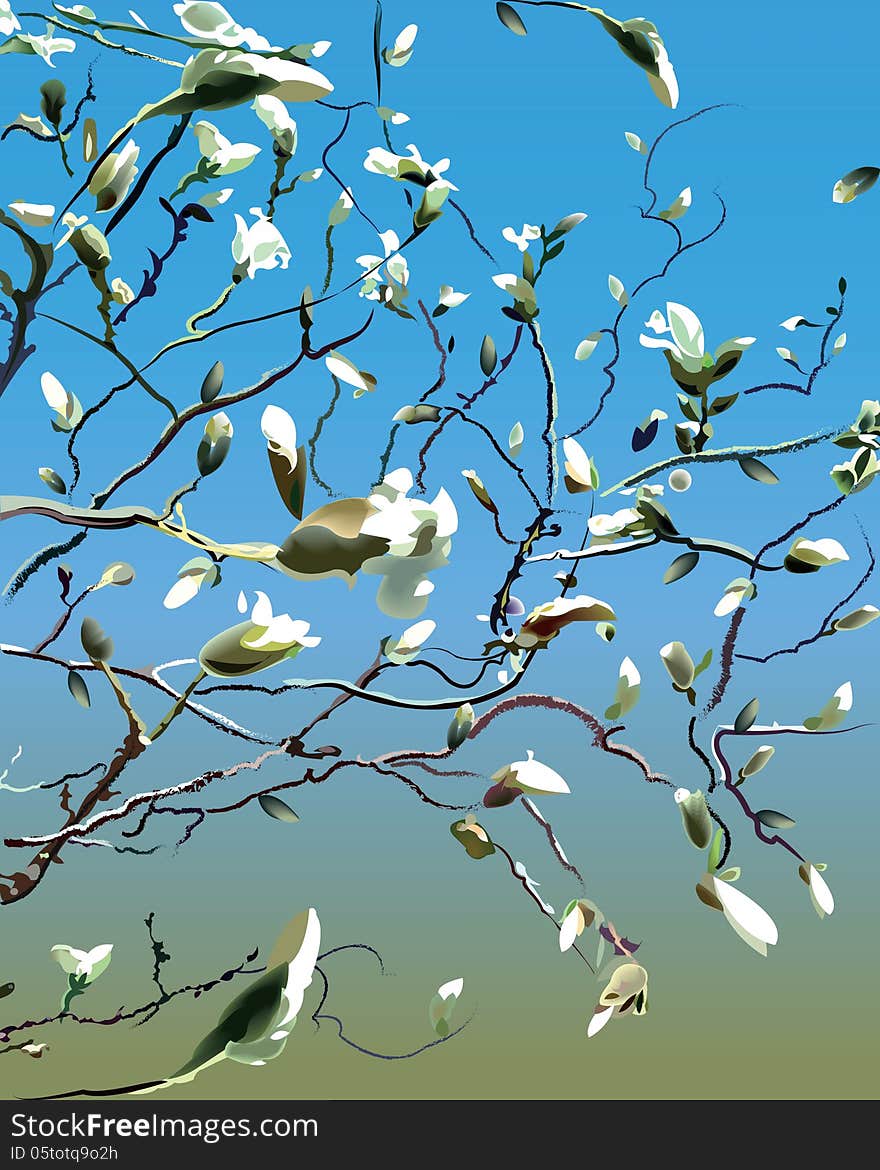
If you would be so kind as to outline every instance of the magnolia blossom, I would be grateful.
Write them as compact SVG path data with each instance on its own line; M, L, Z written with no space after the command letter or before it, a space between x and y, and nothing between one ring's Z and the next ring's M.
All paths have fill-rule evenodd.
M16 201L8 204L9 209L23 222L30 226L46 226L52 222L55 214L55 206L50 204L36 204L23 201Z
M560 924L559 941L560 952L564 953L572 947L577 939L592 922L595 916L595 912L593 908L582 901L577 900L570 903L564 913Z
M95 171L88 184L88 191L96 197L97 212L107 212L118 206L125 199L138 171L135 163L139 155L140 149L130 138L120 152L110 153L101 163Z
M254 100L253 108L259 118L269 130L280 152L291 157L296 152L298 136L297 124L281 100L271 95L260 95Z
M129 285L120 277L112 278L111 285L111 291L115 302L125 305L129 304L134 300L135 294Z
M636 509L626 508L611 514L600 514L590 517L588 521L588 527L591 534L597 537L605 537L617 534L621 532L630 525L643 522L643 517Z
M542 641L548 640L566 626L576 621L613 621L616 616L612 607L605 602L588 595L579 595L573 598L560 597L536 607L526 618L521 627L520 636L527 635Z
M21 27L19 22L11 7L9 0L0 0L0 35L8 37Z
M806 318L801 315L795 315L781 322L779 326L789 331L793 331L800 325L806 322Z
M195 124L193 128L200 152L210 165L212 176L225 176L242 170L249 166L260 152L260 147L244 142L233 143L221 133L215 125L208 121L202 120Z
M445 983L438 988L437 994L441 999L446 1000L451 997L460 998L463 990L464 978L458 978Z
M384 50L383 56L386 63L393 67L400 67L406 64L412 56L413 47L418 31L418 24L411 23L404 27L395 40L393 46Z
M48 1051L50 1046L45 1043L36 1043L30 1042L22 1045L21 1050L22 1051L33 1058L38 1059L42 1057L44 1052Z
M602 993L587 1030L587 1036L590 1038L597 1034L613 1017L631 1014L642 1015L647 1012L647 991L648 975L646 970L637 963L629 961L623 963L614 969L610 979Z
M506 788L516 788L523 792L538 795L567 794L571 792L564 778L552 769L534 758L534 751L527 750L527 759L511 763L500 774L496 774Z
M45 124L40 116L36 115L28 115L21 111L16 119L9 126L21 127L30 131L43 138L47 138L52 137L53 131Z
M651 337L644 334L640 334L640 342L644 347L668 350L684 368L690 372L697 372L702 368L705 352L705 345L702 325L692 310L683 305L668 301L666 318L659 310L655 310L645 325L659 336ZM662 334L671 334L672 340L663 339Z
M403 112L393 110L389 107L383 106L378 106L376 111L382 120L389 122L394 125L401 125L406 123L410 120L410 116Z
M311 984L320 949L321 933L320 921L314 908L306 912L304 933L298 951L287 964L286 976L277 1008L256 1037L252 1035L253 1028L247 1031L248 1039L228 1042L224 1049L225 1057L239 1063L260 1066L280 1055L295 1024L303 1003L305 992ZM265 1008L261 1001L258 1008Z
M65 228L65 232L59 239L55 245L56 251L69 241L74 232L87 223L88 219L86 215L78 216L72 212L66 212L61 216L61 221Z
M50 955L62 968L65 972L79 980L84 980L84 985L92 984L107 968L111 960L112 944L101 944L88 951L84 951L65 945L56 945L51 948Z
M415 145L410 144L405 148L410 152L408 157L398 155L384 148L379 147L370 149L364 162L364 166L369 172L385 175L399 181L413 181L424 187L436 184L450 192L459 189L441 177L450 165L450 159L444 158L433 164L426 162Z
M257 600L251 612L252 630L241 637L241 645L247 648L269 651L287 649L297 646L305 648L313 648L320 644L322 638L309 635L310 623L302 620L294 620L287 614L273 615L271 601L265 593L256 591Z
M441 285L439 290L438 303L449 309L460 306L472 294L459 292L455 291L451 285Z
M246 274L250 279L254 278L256 272L262 269L271 270L279 266L283 269L287 268L291 258L290 249L274 223L267 218L260 207L250 208L250 214L256 217L255 222L250 225L236 212L235 219L237 230L232 245L232 254L236 264L236 270Z
M389 542L389 553L394 556L407 557L415 551L421 528L427 513L432 516L437 538L450 537L457 529L458 517L453 503L446 490L441 488L430 505L409 498L407 494L413 487L412 473L404 467L390 473L368 498L368 502L375 511L361 525L361 534L378 537Z
M47 22L45 34L40 36L20 32L16 34L16 40L28 46L33 53L41 57L49 66L53 68L52 55L57 52L67 53L75 50L75 43L72 39L54 36L54 26ZM10 13L12 20L16 18Z
M849 560L848 554L842 545L836 540L832 538L824 538L817 541L811 541L805 538L798 538L792 545L789 551L789 555L804 563L818 567L825 567Z
M799 868L799 874L802 880L808 885L811 901L819 917L822 918L833 913L835 906L833 895L821 873L819 867L810 863L804 863Z
M269 448L272 452L283 456L288 460L291 472L295 469L297 464L297 433L294 421L288 413L280 407L274 405L270 405L265 408L261 417L261 430L268 442Z
M756 952L766 957L768 945L775 945L778 940L778 930L772 919L763 908L736 888L730 883L712 875L710 879L711 887L728 922L737 934Z
M223 204L228 201L234 190L233 188L224 188L217 191L208 192L199 197L198 203L205 207L215 207Z
M409 271L406 259L398 250L400 245L398 234L390 229L379 234L384 250L384 257L370 254L365 254L356 258L356 263L364 269L364 282L360 290L360 296L375 301L392 299L394 289L381 281L381 266L384 260L386 274L403 287L407 286L409 278Z
M514 228L509 226L502 229L502 235L504 239L514 244L521 253L527 251L531 241L541 238L541 228L536 225L532 225L524 223L520 234L517 234Z
M497 287L511 295L516 303L521 303L528 310L534 312L536 305L536 299L533 285L523 277L513 273L504 273L493 276L492 280Z
M757 593L754 584L745 578L737 578L728 584L724 593L714 609L714 616L725 616L739 607L743 602L751 599Z
M275 48L252 28L244 28L238 24L224 7L218 3L189 0L174 4L173 9L187 33L204 40L211 40L220 45L232 48L245 43L250 49L267 51Z

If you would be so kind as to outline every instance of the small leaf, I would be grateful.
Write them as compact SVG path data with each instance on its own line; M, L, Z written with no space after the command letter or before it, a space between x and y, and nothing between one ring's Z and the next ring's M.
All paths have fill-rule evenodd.
M510 31L516 35L523 36L527 35L527 29L516 10L508 4L499 0L496 4L496 12L499 19L504 26Z
M783 813L770 809L757 810L756 815L759 821L765 826L778 829L788 829L794 827L796 823L795 820Z
M51 490L58 494L63 495L67 494L67 488L65 483L61 476L53 469L48 467L40 467L38 470L39 477Z
M84 120L82 133L83 153L83 160L88 163L96 159L98 152L98 148L97 127L94 119L89 117Z
M597 332L591 333L578 344L575 351L575 359L579 361L587 360L593 353L601 337L601 333Z
M708 869L710 873L717 869L721 857L724 837L723 831L719 828L715 833L710 848L708 858Z
M691 572L697 565L700 558L699 553L695 552L688 552L676 558L669 566L664 574L663 579L664 584L672 583L682 578Z
M629 146L635 151L641 154L646 154L648 149L646 143L635 133L627 131L625 134L625 138Z
M210 369L203 380L200 391L200 400L206 404L212 402L221 392L224 379L224 367L223 362L218 360Z
M508 445L510 457L514 459L519 455L522 449L524 441L524 432L521 424L518 420L511 429L508 439Z
M754 480L767 485L774 485L779 483L779 480L775 473L765 464L759 460L751 457L745 457L738 460L739 466L746 476Z
M628 297L623 284L615 275L609 273L608 280L608 285L609 291L614 299L624 308L628 303Z
M67 685L70 693L77 702L84 708L89 708L91 704L89 692L86 682L78 672L72 670L68 673L67 680Z
M497 354L495 345L493 340L490 335L485 335L482 342L480 352L480 366L483 373L487 378L491 376L497 363Z
M299 821L299 817L290 806L280 799L270 794L263 794L258 797L258 801L264 812L271 817L289 823L295 823Z
M755 722L759 711L759 699L753 698L741 710L734 721L733 727L735 734L742 734L750 729Z
M845 332L842 332L834 342L832 348L832 354L837 355L844 349L847 340L847 336Z

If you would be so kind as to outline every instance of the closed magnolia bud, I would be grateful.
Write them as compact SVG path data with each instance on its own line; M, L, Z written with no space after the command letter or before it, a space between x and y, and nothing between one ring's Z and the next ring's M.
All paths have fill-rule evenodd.
M493 808L502 807L513 802L521 795L521 791L517 788L507 787L502 779L490 787L483 796L483 805L488 808Z
M109 245L103 233L92 224L87 224L73 232L70 238L70 244L81 263L91 271L102 271L109 265L111 258Z
M693 661L683 644L677 641L666 644L659 652L664 665L674 684L679 690L685 691L689 689L694 680L695 666Z
M454 750L466 740L474 724L475 716L473 708L470 703L465 703L457 709L447 731L447 745L450 750Z
M832 624L832 628L836 631L850 631L860 629L876 619L880 614L880 610L872 605L865 605L835 620Z
M232 424L225 413L221 412L209 418L203 437L198 446L196 458L199 475L208 476L220 468L228 453L234 431Z
M224 375L224 366L222 361L216 361L204 378L200 391L200 398L203 403L210 403L219 395L223 387Z
M697 849L704 849L708 847L712 838L712 822L703 793L699 790L693 793L684 788L678 788L674 794L674 798L679 807L686 836Z
M440 418L439 407L424 403L416 405L405 405L395 413L392 420L412 425L425 422L437 422Z

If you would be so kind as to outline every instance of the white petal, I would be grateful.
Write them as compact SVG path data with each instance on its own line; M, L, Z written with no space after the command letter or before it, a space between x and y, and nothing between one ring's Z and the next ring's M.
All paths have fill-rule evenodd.
M237 602L237 608L239 613L243 614L247 612L248 604L244 591L239 591Z
M458 978L445 983L438 988L437 995L444 1000L452 996L458 998L462 995L464 978Z
M726 916L738 933L744 932L764 944L775 944L778 940L778 930L772 919L763 908L731 884L713 877L713 883L716 894L721 902Z
M272 623L273 619L272 604L266 593L260 591L256 591L257 600L252 610L251 617L251 621L258 626L267 627Z
M851 682L846 682L834 692L834 696L838 701L838 708L842 711L850 711L853 701L853 691Z
M59 381L52 373L47 371L41 375L41 385L43 396L50 407L60 413L64 413L67 408L69 397L67 392Z
M810 865L809 870L810 891L816 904L824 913L829 915L833 912L835 904L833 896L821 873L814 866Z
M163 602L164 607L170 609L180 608L195 597L203 580L203 575L197 574L187 574L176 581L168 591Z
M604 1028L611 1018L614 1011L614 1006L610 1006L601 1011L594 1012L587 1029L587 1037L590 1038L594 1036Z
M580 913L579 909L576 905L564 919L561 925L559 935L559 947L561 952L565 952L572 947L577 937L580 920Z

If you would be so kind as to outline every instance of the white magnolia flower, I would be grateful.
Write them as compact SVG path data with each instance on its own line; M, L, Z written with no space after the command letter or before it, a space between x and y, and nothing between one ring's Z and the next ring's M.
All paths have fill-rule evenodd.
M398 250L400 245L398 234L390 229L379 234L384 250L384 256L365 254L356 258L356 263L364 269L364 283L360 290L360 296L377 301L381 299L382 278L380 270L384 260L386 273L401 286L406 287L409 280L409 271L406 259ZM387 295L385 299L391 299L392 289L386 288Z
M619 677L625 680L627 684L630 688L635 687L640 685L641 679L640 673L635 665L629 657L625 657L620 666Z
M248 167L260 152L260 148L247 142L233 143L221 133L215 125L205 120L196 123L193 127L200 151L211 167L213 176L223 176L235 173Z
M725 616L735 610L744 602L754 597L756 592L754 584L745 578L738 578L728 584L724 593L714 609L714 616Z
M49 65L53 68L52 55L57 52L66 53L75 51L75 43L72 39L54 36L54 25L47 23L45 35L39 36L17 32L17 40L29 46L33 53L41 57Z
M270 450L287 458L291 471L295 470L297 463L297 433L294 421L288 413L280 407L273 405L269 405L264 410L261 419L261 430L269 445Z
M546 765L535 759L533 750L528 750L526 760L511 763L506 770L503 779L505 787L517 788L526 793L541 795L567 794L571 791L563 777Z
M291 258L291 252L280 232L271 221L266 218L260 207L250 208L250 214L256 217L254 223L250 225L236 212L235 217L237 230L232 245L232 254L238 269L243 269L251 280L260 269L273 270L280 265L283 270L287 268Z
M370 149L364 162L364 166L369 172L385 175L399 181L415 181L422 186L438 184L449 192L459 189L441 177L451 164L449 158L444 158L431 165L423 159L415 145L410 144L405 148L410 152L408 157L398 155L384 148L379 147Z
M125 305L129 304L134 300L135 294L129 285L120 277L112 278L111 285L111 291L115 302Z
M315 910L310 908L306 913L306 923L303 937L296 955L289 961L285 985L281 991L280 1002L271 1020L267 1021L265 1028L256 1038L227 1043L223 1051L225 1057L237 1062L254 1066L263 1066L268 1061L280 1055L295 1025L304 1000L305 992L311 984L320 949L321 933L320 921Z
M733 929L750 947L763 956L767 956L767 945L775 945L778 940L778 930L772 919L763 908L728 882L721 880L713 875L711 879L715 894L720 902L725 917Z
M95 171L88 184L88 191L96 197L97 212L107 212L118 206L125 198L138 172L136 164L140 150L133 139L129 139L120 152L111 152L101 163Z
M61 221L65 228L65 232L54 246L56 251L68 242L74 231L83 226L89 220L87 215L78 216L72 212L66 212L62 217Z
M36 204L23 201L16 201L8 204L9 208L18 219L30 226L48 226L54 218L55 212L54 204Z
M195 558L182 567L178 574L178 579L168 591L163 600L163 606L168 609L177 609L188 603L197 595L209 576L213 576L213 581L217 579L216 568L212 571L211 562L206 558Z
M389 122L394 125L399 125L407 123L410 119L409 115L403 112L393 110L389 107L383 106L378 106L376 111L382 120Z
M101 944L88 951L84 951L65 945L56 945L51 948L50 954L53 959L58 962L65 972L80 979L85 975L85 985L91 984L107 969L111 960L112 944Z
M630 961L621 964L613 970L609 980L602 993L587 1030L587 1037L595 1036L613 1017L633 1014L637 1016L643 1015L648 1011L647 996L648 973L640 964Z
M393 67L400 67L406 64L412 56L413 47L418 31L418 25L411 23L403 28L396 38L392 47L384 49L383 56L386 63Z
M208 192L199 197L198 202L201 205L209 208L221 205L228 201L234 190L233 188L226 188L212 192Z
M701 370L705 353L705 345L702 325L692 310L683 305L668 301L666 318L659 310L655 310L645 325L659 336L651 337L644 334L640 334L640 342L644 347L668 350L685 369L693 373ZM671 334L672 340L666 340L660 335Z
M41 388L47 404L58 413L64 413L67 408L70 396L55 375L47 371L41 377Z
M9 0L0 0L0 35L8 37L21 27L19 22L10 5Z
M497 287L511 295L515 301L521 303L527 308L533 310L536 306L536 299L533 285L523 277L513 273L504 273L493 276L492 280Z
M284 154L291 156L296 152L298 136L297 123L291 116L285 104L279 98L269 95L260 95L254 100L253 108L259 118L269 130L276 143Z
M825 567L849 560L847 552L839 542L831 538L824 538L817 541L811 541L805 538L799 538L792 544L789 554L802 562L819 567Z
M621 532L629 525L643 520L640 514L636 509L624 508L612 514L600 514L592 516L588 521L588 527L591 534L598 537L605 537Z
M256 591L257 600L252 610L250 619L254 628L242 636L241 645L249 649L275 651L299 646L305 648L312 648L321 643L321 637L309 636L310 623L300 619L294 620L287 614L273 615L271 601L265 593Z
M797 315L786 319L780 323L780 327L793 332L800 324L805 322L807 320L801 315Z
M233 48L243 44L256 51L267 51L275 48L253 29L241 27L221 4L202 0L185 0L174 5L173 9L185 30L193 36L203 40L209 40L225 47Z
M398 650L417 650L431 637L436 627L436 623L430 619L425 619L407 628L401 636L398 642Z
M540 238L541 234L540 226L524 223L520 234L517 234L514 228L509 226L502 229L502 234L503 238L516 246L521 253L527 251L530 242Z
M459 306L472 294L459 292L455 291L451 285L441 285L439 290L438 303L445 306L448 310Z
M49 1045L45 1043L36 1043L31 1042L23 1044L21 1050L33 1058L37 1059L41 1058L44 1052L49 1050Z
M360 533L389 541L389 552L392 556L407 557L415 551L421 528L427 519L432 519L436 529L436 538L444 540L456 532L458 519L456 509L446 490L441 488L431 503L410 499L407 494L413 486L413 476L407 468L400 468L388 474L381 485L367 499L376 511L362 523Z
M835 906L833 895L819 869L811 863L804 863L799 868L799 874L808 886L811 899L813 906L820 918L833 913Z

